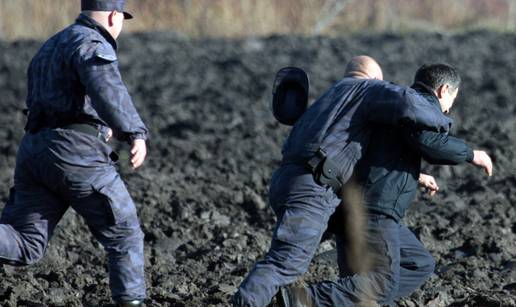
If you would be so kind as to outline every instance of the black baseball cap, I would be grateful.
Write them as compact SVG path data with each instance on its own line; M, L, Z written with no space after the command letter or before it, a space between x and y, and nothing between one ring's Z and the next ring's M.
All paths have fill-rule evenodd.
M133 15L125 11L124 10L125 0L81 0L81 10L100 11L114 11L123 12L125 19L132 19Z

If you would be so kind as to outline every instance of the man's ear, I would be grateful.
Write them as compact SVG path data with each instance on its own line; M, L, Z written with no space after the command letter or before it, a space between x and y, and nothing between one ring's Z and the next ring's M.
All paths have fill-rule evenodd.
M446 91L447 92L449 90L449 86L448 84L444 84L440 86L439 86L436 91L437 96L440 100L442 98Z
M109 27L112 27L114 24L113 20L115 16L117 13L117 11L111 11L109 15L108 16L108 23Z

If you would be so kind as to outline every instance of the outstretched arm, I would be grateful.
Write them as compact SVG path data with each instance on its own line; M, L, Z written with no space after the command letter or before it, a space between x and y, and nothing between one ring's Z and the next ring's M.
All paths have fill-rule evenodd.
M492 160L486 152L477 150L472 150L462 139L450 136L446 133L439 133L432 131L424 130L410 131L407 128L404 133L405 138L413 149L417 150L428 163L442 165L454 165L466 162L469 162L484 169L487 175L492 176Z
M472 162L474 157L473 150L461 139L451 136L446 133L441 133L425 130L418 130L414 131L405 131L405 137L411 147L419 152L426 161L432 164L443 165L454 165L466 162Z

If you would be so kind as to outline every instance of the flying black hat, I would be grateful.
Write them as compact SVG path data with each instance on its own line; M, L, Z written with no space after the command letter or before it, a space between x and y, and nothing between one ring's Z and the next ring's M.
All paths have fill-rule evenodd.
M125 0L81 0L81 10L102 11L114 11L123 12L125 19L131 19L133 18L132 14L128 13L129 12L124 11Z
M276 75L273 87L273 98L272 103L273 113L275 117L280 123L291 126L297 121L306 110L308 105L309 81L306 72L299 68L295 67L286 67L279 70Z

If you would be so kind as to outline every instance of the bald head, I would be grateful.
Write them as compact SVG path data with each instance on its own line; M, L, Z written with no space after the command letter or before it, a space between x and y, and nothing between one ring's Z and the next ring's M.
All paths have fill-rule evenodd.
M371 57L364 55L359 56L355 56L347 63L345 75L347 77L367 79L376 79L383 80L383 74L381 69L378 63Z

